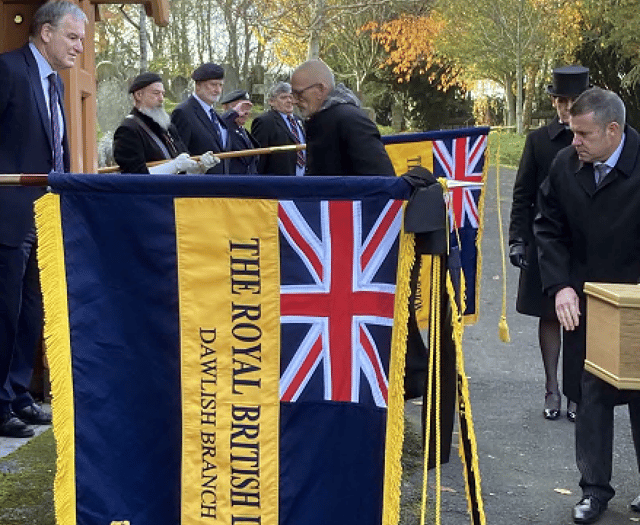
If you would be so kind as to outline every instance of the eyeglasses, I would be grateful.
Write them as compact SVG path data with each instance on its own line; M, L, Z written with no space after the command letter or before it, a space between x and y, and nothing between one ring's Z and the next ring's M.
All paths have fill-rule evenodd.
M319 83L315 83L315 84L310 85L300 90L291 89L291 93L295 99L300 99L304 92L314 87L320 86L323 84Z

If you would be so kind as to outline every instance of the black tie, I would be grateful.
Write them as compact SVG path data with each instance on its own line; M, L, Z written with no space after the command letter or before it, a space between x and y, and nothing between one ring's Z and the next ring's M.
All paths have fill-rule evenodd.
M58 172L64 172L63 155L60 127L58 117L59 97L56 82L56 73L52 73L48 76L49 80L50 117L53 143L53 171Z
M296 121L292 115L288 115L287 117L289 121L291 129L297 144L301 144L301 140ZM298 150L297 153L296 163L298 167L304 167L304 154L302 150Z

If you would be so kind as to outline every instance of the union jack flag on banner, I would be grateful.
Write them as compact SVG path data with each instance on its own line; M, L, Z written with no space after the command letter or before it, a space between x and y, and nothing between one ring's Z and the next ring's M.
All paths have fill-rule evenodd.
M486 160L487 141L489 130L488 126L447 131L438 131L400 135L384 136L383 140L394 165L397 174L403 174L411 168L418 165L429 169L435 176L470 184L462 187L450 188L448 198L449 220L451 231L450 247L455 259L459 258L466 284L466 296L464 308L465 322L470 323L477 321L479 302L479 277L481 270L479 251L481 240L484 208L483 189L488 164Z
M282 360L287 363L279 385L282 401L315 400L358 402L366 398L379 407L386 407L388 392L388 359L380 351L380 339L384 349L389 345L392 324L398 237L402 219L402 202L395 200L386 202L382 209L364 201L325 201L320 204L281 202L279 210L280 231L285 242L281 244L281 315L283 342ZM311 380L317 370L318 380Z
M454 188L449 190L449 202L450 224L451 230L469 227L478 229L480 221L478 206L480 198L487 141L487 135L480 135L438 140L433 141L434 162L434 175L452 180L478 184L477 186Z

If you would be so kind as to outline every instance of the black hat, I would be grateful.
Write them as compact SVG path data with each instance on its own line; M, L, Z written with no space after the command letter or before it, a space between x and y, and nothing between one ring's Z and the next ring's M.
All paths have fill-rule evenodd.
M155 73L151 72L144 72L135 77L131 83L130 87L128 92L131 94L152 84L158 82L164 82L161 76Z
M570 65L557 68L553 70L553 84L547 86L547 93L553 96L562 96L569 97L578 95L587 89L591 87L589 80L589 70L585 67L577 65Z
M222 96L220 100L220 104L226 104L241 100L250 100L250 97L247 91L243 90L234 90Z
M204 81L214 79L223 79L224 75L224 69L220 65L213 63L207 63L203 64L193 71L192 76L193 81Z

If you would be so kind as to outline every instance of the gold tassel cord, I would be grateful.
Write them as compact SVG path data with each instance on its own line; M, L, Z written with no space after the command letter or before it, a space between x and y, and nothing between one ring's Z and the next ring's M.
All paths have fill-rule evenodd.
M441 402L442 389L441 384L441 352L442 348L441 335L441 310L442 300L441 277L442 265L443 257L437 257L435 266L433 291L434 297L434 338L437 343L434 348L435 356L435 387L436 391L435 402L435 429L436 435L435 442L436 496L435 525L441 525L441 498L442 494L441 485Z
M66 278L64 260L63 237L61 224L60 197L52 193L48 193L35 202L35 217L38 236L38 258L40 270L44 309L44 334L46 353L50 369L52 401L53 428L57 452L56 474L54 484L54 500L56 523L63 525L76 524L75 462L75 445L73 392Z
M460 279L461 285L459 293L459 298L456 296L451 296L454 302L457 298L463 312L467 304L466 289L464 282L464 274L461 268L460 271ZM448 200L447 205L446 223L447 231L452 231L449 222L449 217L454 216L450 200ZM465 316L461 319L467 324L472 324L477 321L478 309L477 304L475 314L469 316ZM443 195L447 195L448 190L448 183L446 178L439 178L438 180L443 190ZM460 250L462 245L458 230L454 221L453 232L455 233L457 245ZM479 285L476 285L476 302L478 301L480 290ZM450 252L450 240L448 235L447 238L447 256ZM478 265L481 261L481 254L478 243ZM451 216L449 213L451 210Z
M450 273L451 270L447 270L446 279L446 287L452 310L452 325L456 357L456 364L458 380L459 443L459 454L462 462L468 506L472 525L486 525L483 505L476 439L473 425L467 379L464 367L464 357L462 349L462 339L465 325L468 320L463 317L458 305L463 309L466 302L466 289L464 275L461 269L459 269L460 286L459 295L459 304L456 298L456 291L453 286ZM446 178L438 179L445 193L448 189ZM457 238L458 246L460 246L460 240L457 229L454 229ZM469 459L465 451L465 440L468 445ZM478 248L478 259L480 262L480 252ZM479 286L476 286L476 292L479 293Z
M431 409L433 401L433 383L435 362L435 358L433 348L433 316L431 315L430 320L429 360L427 384L427 392L426 407L424 408L425 418L424 443L423 476L423 480L421 500L421 514L420 525L425 525L427 499L428 481L429 438L431 431ZM431 282L433 283L433 274L435 263L434 259L432 266ZM431 313L433 312L433 302L430 301L431 305ZM433 298L432 292L430 297Z
M428 471L430 448L431 424L432 414L435 410L435 467L436 471L435 504L435 525L441 525L441 443L440 412L441 400L440 369L441 358L440 317L442 294L440 283L442 262L442 256L433 256L431 265L430 322L429 345L429 367L427 385L427 397L425 411L424 456L422 496L421 503L421 525L425 525L427 503L428 481Z
M498 135L496 154L496 202L499 232L499 238L501 251L502 273L502 310L498 328L499 336L501 342L510 343L509 327L507 323L506 314L506 260L501 209L500 174L500 135Z

